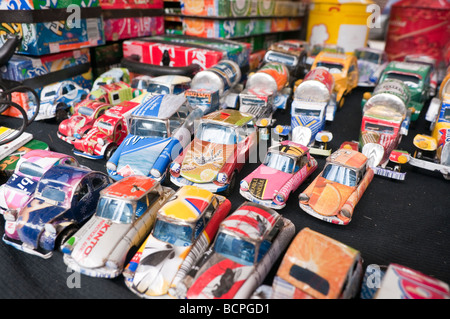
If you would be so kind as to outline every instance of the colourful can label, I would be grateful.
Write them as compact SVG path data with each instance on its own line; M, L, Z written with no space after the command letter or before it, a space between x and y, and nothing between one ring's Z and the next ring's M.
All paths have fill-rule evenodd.
M331 73L327 70L323 68L315 68L307 73L304 78L304 82L310 80L314 80L323 83L326 87L330 94L333 92L334 86L334 79Z
M278 91L282 90L285 87L289 80L289 73L288 69L284 64L278 63L267 63L256 73L264 73L270 75L275 81L276 82Z

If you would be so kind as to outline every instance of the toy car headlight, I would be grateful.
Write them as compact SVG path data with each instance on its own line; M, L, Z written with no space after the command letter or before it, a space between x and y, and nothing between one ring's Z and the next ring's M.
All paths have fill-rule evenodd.
M75 133L74 136L76 139L81 139L81 135L79 133Z
M173 162L175 163L172 163L170 167L171 171L172 171L177 174L180 173L181 165L179 163Z
M150 170L150 174L154 177L157 178L157 179L161 177L161 174L157 169L153 168Z
M303 193L301 193L298 198L299 198L299 201L303 201L305 202L309 201L310 197L307 195Z
M98 138L97 141L98 144L103 146L105 143L105 142L102 138Z
M247 182L248 181L243 180L240 182L240 186L241 190L246 191L248 191L249 186Z
M222 183L226 183L228 178L226 173L219 173L217 176L217 182Z
M286 198L285 197L283 194L280 193L276 194L275 199L275 200L280 203L284 203Z
M113 162L108 161L106 164L106 166L107 170L114 171L116 171L117 167Z

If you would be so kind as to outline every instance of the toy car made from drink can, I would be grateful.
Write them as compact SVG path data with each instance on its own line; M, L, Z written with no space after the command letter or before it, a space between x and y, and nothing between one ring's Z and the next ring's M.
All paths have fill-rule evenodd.
M378 80L382 72L388 63L387 55L385 51L377 49L364 47L364 48L355 49L354 54L357 58L359 78L358 82L358 86L363 87L374 87L378 82Z
M175 192L170 188L161 186L159 182L149 177L134 175L113 183L101 191L94 215L75 233L64 243L61 249L64 254L64 263L73 270L91 277L114 278L121 274L126 261L127 256L134 248L138 248L149 234L155 221L157 212Z
M387 65L379 79L379 83L381 83L387 79L398 79L408 86L410 93L410 99L407 107L413 108L411 119L412 122L417 120L424 106L425 102L429 100L430 94L431 68L429 65L424 65L415 63L392 61Z
M154 77L149 80L149 84L144 89L148 92L152 94L180 94L189 89L192 80L190 77L177 75L163 75Z
M317 67L322 67L327 68L329 72L333 75L335 83L334 89L336 94L336 101L339 107L343 107L345 95L350 93L355 88L358 86L359 74L357 60L355 55L340 54L336 53L320 52L316 57L312 66L311 71Z
M254 203L246 202L241 205L221 223L214 242L183 280L179 284L180 296L184 296L188 299L242 299L249 298L257 287L261 284L275 262L288 245L295 233L295 226L290 220L283 217L274 210Z
M124 68L111 68L111 69L103 73L98 77L96 79L94 82L91 90L93 91L97 90L101 86L113 83L119 82L123 82L129 84L130 84L130 75L128 69Z
M323 170L314 180L299 196L299 203L302 210L312 216L330 223L341 225L346 225L351 221L356 204L357 204L372 180L374 175L373 169L369 166L367 157L363 154L355 150L349 148L343 147L334 152L327 158L325 166Z
M378 84L374 90L373 94L364 104L359 140L359 146L361 151L369 160L369 166L373 168L375 174L404 181L406 173L400 171L400 165L407 163L407 153L396 150L401 141L403 135L407 135L411 114L411 110L407 107L409 99L409 89L403 82L393 79L389 79ZM389 160L397 164L392 168L388 166Z
M355 298L360 288L362 277L362 265L363 261L360 252L332 238L307 228L303 228L295 237L288 248L284 256L273 280L272 286L266 290L265 298L276 299L348 299Z
M141 297L150 298L175 297L176 285L190 270L197 260L201 258L215 236L220 224L228 214L231 208L231 204L229 200L222 196L214 194L204 189L194 186L182 186L157 213L155 225L150 234L125 269L123 273L127 287Z
M178 186L189 185L195 185L206 189L216 193L221 192L229 193L234 188L237 174L248 160L250 155L250 150L257 145L257 135L254 120L254 116L250 114L231 109L225 109L225 110L213 112L202 117L196 129L193 140L173 162L170 166L170 178L171 182Z
M277 145L269 148L265 158L259 167L240 181L240 194L248 200L273 209L282 209L286 204L291 193L295 192L300 185L314 172L318 165L316 160L309 154L308 148L299 144L289 141L284 141Z

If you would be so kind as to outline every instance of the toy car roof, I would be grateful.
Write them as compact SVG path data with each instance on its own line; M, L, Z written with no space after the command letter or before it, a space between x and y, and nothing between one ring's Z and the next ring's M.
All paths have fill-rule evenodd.
M172 94L158 94L145 101L133 111L132 115L135 117L148 117L162 119L168 119L182 107L186 100L185 96L182 94L178 95Z
M291 243L284 257L276 275L291 284L310 295L316 298L329 298L334 299L339 298L346 280L349 271L360 254L358 251L336 240L307 228L303 228L297 235Z
M241 126L245 124L254 119L254 115L247 113L241 112L237 110L229 109L224 109L226 110L216 111L206 115L202 119L202 121L210 121L217 122L234 126Z
M422 77L426 75L431 71L431 67L428 65L421 64L417 63L398 61L391 61L386 67L384 71L385 72L396 71L405 73L409 73L418 75Z
M133 201L133 200L137 200L150 191L155 187L159 185L159 183L153 179L145 176L136 175L132 175L122 179L110 185L101 191L101 196L106 196L111 197L120 198Z
M332 153L326 160L328 162L356 169L362 168L366 163L368 159L365 155L357 151L351 149L345 148L341 148Z
M194 186L184 186L179 189L175 195L175 199L168 202L158 211L158 215L183 222L195 222L205 211L214 196L213 192Z
M267 238L270 233L277 222L282 217L276 211L258 204L249 202L245 202L221 223L220 227L220 231L225 231L254 242L260 242Z
M161 84L174 85L186 83L190 83L191 82L191 78L186 76L174 75L163 75L152 78L149 83L156 83Z
M82 167L77 167L66 165L58 165L52 167L45 172L40 180L39 184L43 184L48 183L49 180L53 181L67 185L75 185L85 176L91 173L96 172L88 168Z
M333 62L334 62L346 64L350 61L357 58L353 55L349 55L342 53L334 53L323 51L321 51L316 57L316 61L330 60L328 61Z
M284 140L281 144L273 146L269 148L268 152L274 152L286 155L290 157L297 158L301 157L304 154L309 151L309 148L297 143L288 140Z
M45 158L50 159L48 158L53 158L56 160L55 161L65 157L73 157L62 153L55 152L47 150L43 150L35 149L37 150L32 150L22 155L21 158L24 159L28 160L34 158L36 158L36 160L41 158Z

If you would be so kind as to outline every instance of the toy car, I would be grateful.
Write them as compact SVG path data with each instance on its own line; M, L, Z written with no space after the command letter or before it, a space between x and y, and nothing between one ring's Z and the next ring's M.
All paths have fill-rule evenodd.
M51 167L60 165L79 166L78 161L72 156L46 150L32 150L21 156L12 175L5 184L0 186L0 212L5 215L9 213L15 216L26 204L33 195L40 179Z
M72 108L79 102L87 97L90 90L84 89L73 81L63 81L45 86L40 93L40 105L39 112L35 119L36 121L54 118L58 124L72 113Z
M195 185L209 190L213 192L221 192L230 193L234 186L236 179L236 173L240 171L249 157L250 149L257 145L256 134L253 115L230 109L218 111L209 114L202 117L195 132L194 139L172 163L170 166L170 179L176 186L191 185Z
M334 239L307 228L303 228L295 237L288 248L274 277L269 298L276 299L350 299L356 297L360 287L362 276L362 258L360 252Z
M450 288L448 284L438 279L431 277L411 268L396 264L391 264L387 267L373 264L367 266L361 289L361 299L446 299L450 299Z
M292 222L271 209L254 203L246 202L241 205L221 223L213 244L196 264L192 270L179 284L179 291L185 291L185 297L189 299L244 299L249 298L257 287L261 284L275 262L288 245L295 233L295 227Z
M135 77L131 80L131 84L130 84L132 88L140 90L146 90L148 86L151 82L152 76L144 75L140 75Z
M419 64L426 65L430 66L431 69L430 74L430 96L435 96L438 85L439 80L438 78L437 63L436 59L432 57L427 55L416 54L413 54L405 56L404 61L406 62Z
M124 270L125 283L137 295L147 298L169 296L171 290L175 291L177 282L186 274L197 260L202 257L216 233L221 222L229 213L231 206L230 201L224 197L194 186L183 186L176 193L158 212L154 228L149 236Z
M374 87L377 83L380 76L382 72L387 65L388 61L387 55L385 51L372 48L365 47L354 50L354 54L357 59L359 78L358 82L358 86L363 87Z
M306 64L307 56L308 58L309 44L306 42L301 40L291 39L279 41L270 45L265 54L264 59L265 63L273 62L277 62L285 64L288 68L290 74L293 79L303 78L308 71L308 67Z
M419 134L414 137L413 143L416 148L416 150L412 157L410 155L408 163L413 166L433 171L439 171L446 180L450 180L450 93L444 92L440 110L436 117L435 121L433 122L431 135Z
M407 109L407 105L409 100L409 89L404 83L398 80L388 79L377 85L372 96L367 101L364 105L359 140L359 145L362 153L369 158L369 164L374 170L375 174L404 181L406 173L400 171L400 165L407 162L407 154L396 149L400 143L403 135L407 135L411 114L411 110ZM397 164L392 168L388 166L389 160Z
M154 94L180 94L190 88L191 78L186 76L172 75L164 75L160 76L154 77L148 81L150 82L146 88L145 88L147 92Z
M290 195L314 172L318 165L317 161L309 154L308 148L299 144L289 141L284 141L280 144L269 148L266 156L262 164L254 171L243 179L240 183L240 194L248 200L273 209L281 209L285 206Z
M349 93L358 86L359 74L358 69L357 58L353 55L340 54L336 53L320 52L316 57L312 66L311 71L317 67L325 67L333 75L335 82L334 90L336 94L336 101L339 107L342 107L344 103L344 96Z
M100 195L100 191L110 183L110 179L106 174L85 168L62 165L51 167L44 173L38 184L34 193L26 204L15 214L5 214L5 233L2 239L5 243L25 252L44 258L48 258L52 256L54 250L58 248L95 212L95 206Z
M186 98L182 95L160 94L152 97L134 110L131 116L130 132L114 153L109 159L106 166L108 173L113 179L117 180L130 175L142 175L152 177L162 182L165 180L170 163L190 141L194 128L194 121L203 115L203 110L197 109L191 112L185 105Z
M367 165L368 161L367 157L361 153L355 150L346 148L340 148L327 158L325 166L323 170L315 179L299 196L299 202L301 209L312 216L330 223L342 225L346 225L351 221L355 207L373 178L374 174L373 169Z
M418 118L425 102L428 101L430 94L430 82L431 66L413 63L393 61L388 64L380 77L379 82L380 83L387 79L397 79L402 81L409 87L411 96L408 106L415 109L411 116L411 121L416 121Z
M106 103L89 100L88 99L81 102L75 106L73 115L69 118L62 121L59 125L57 133L57 136L64 141L72 144L75 139L79 139L91 129L95 120L103 114L111 105Z
M77 139L73 142L74 150L74 154L80 156L92 159L99 159L104 158L108 160L122 142L129 132L131 113L150 96L147 94L142 94L129 101L125 101L110 108L94 122L91 130L79 139Z
M92 91L96 90L100 87L106 85L118 82L123 82L129 84L130 82L130 77L128 69L124 68L113 68L101 74L94 82L92 87Z
M88 100L92 100L105 103L112 105L116 105L122 102L130 100L139 95L140 91L138 90L132 89L130 85L124 82L115 82L103 85L96 89L91 91L87 98ZM135 94L133 93L138 92Z
M174 193L173 189L162 187L156 180L142 176L130 176L112 184L101 192L96 211L86 224L68 239L61 249L64 254L63 262L73 270L92 277L114 278L121 274L126 262L127 254L132 253L133 247L138 248L148 235L152 228L158 211Z
M345 54L345 52L344 48L334 44L330 44L324 43L322 44L313 44L311 48L309 50L309 54L306 61L309 68L310 70L315 60L315 59L319 53L323 51L324 52L332 53Z

